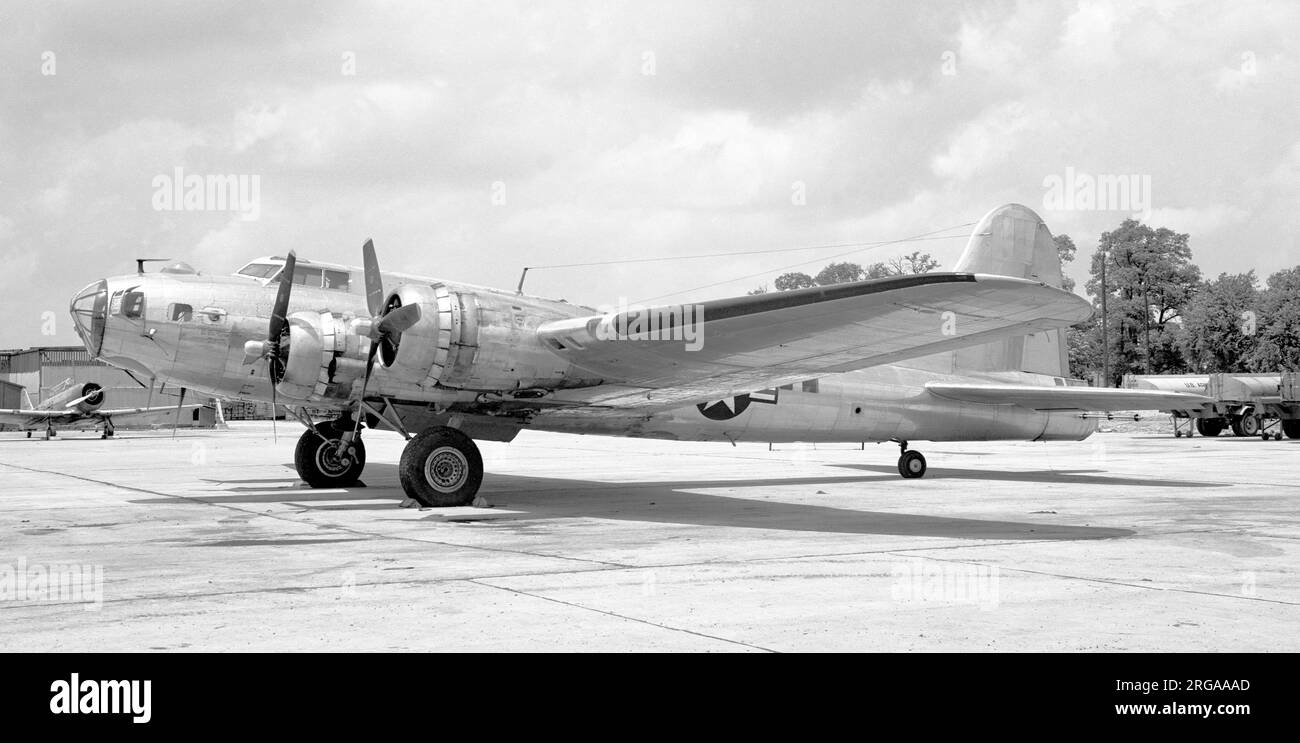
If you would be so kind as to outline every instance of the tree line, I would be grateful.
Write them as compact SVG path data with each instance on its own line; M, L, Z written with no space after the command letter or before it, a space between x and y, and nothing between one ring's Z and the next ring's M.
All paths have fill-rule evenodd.
M1084 289L1094 307L1092 318L1067 329L1070 375L1107 386L1117 386L1124 374L1164 374L1232 372L1270 373L1300 370L1300 266L1272 273L1261 286L1253 269L1206 280L1192 258L1189 235L1127 219L1114 230L1101 234ZM774 279L774 290L783 291L935 270L940 264L928 253L917 252L864 266L850 262L831 263L814 275L790 271ZM1065 234L1054 236L1063 268L1074 260L1078 251L1072 239ZM1074 291L1074 280L1064 277L1064 289ZM766 284L747 293L760 294L770 291ZM1103 333L1103 293L1105 298L1105 321Z

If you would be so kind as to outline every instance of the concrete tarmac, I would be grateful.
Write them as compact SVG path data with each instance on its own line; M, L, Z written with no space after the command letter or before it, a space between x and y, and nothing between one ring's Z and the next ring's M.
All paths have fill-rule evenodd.
M896 472L897 445L731 445L643 441L524 432L513 444L482 442L488 508L402 509L396 466L403 443L395 433L369 432L365 487L313 491L298 482L291 455L301 427L284 422L273 444L270 424L235 423L223 431L121 432L114 441L71 430L48 442L0 433L0 651L281 651L1297 651L1300 647L1300 489L1294 479L1300 442L1112 433L1073 443L913 443L930 462L924 480L902 480Z

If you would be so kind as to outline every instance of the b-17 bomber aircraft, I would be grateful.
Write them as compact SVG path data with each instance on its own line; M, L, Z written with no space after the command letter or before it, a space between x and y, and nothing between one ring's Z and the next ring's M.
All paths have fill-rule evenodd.
M26 432L29 439L34 430L44 430L44 440L57 436L56 425L68 426L88 421L93 425L102 427L101 437L106 439L115 435L114 418L121 422L166 414L179 413L179 409L192 409L200 405L111 409L103 408L107 393L100 385L93 382L77 385L70 377L52 389L46 399L36 405L31 405L29 397L27 409L0 409L0 422L15 425Z
M1059 258L1050 231L1030 208L1007 204L981 219L953 272L919 274L677 305L604 312L560 301L413 275L381 272L372 242L365 242L361 269L278 257L254 260L232 276L202 276L183 264L94 282L73 298L70 311L89 353L111 365L211 395L280 404L307 428L296 445L298 475L313 488L355 484L366 465L363 429L389 429L407 437L398 471L405 494L427 507L471 504L485 472L475 440L511 441L522 429L687 441L814 442L897 442L902 477L923 477L927 461L908 444L916 440L1082 440L1097 427L1087 411L1187 408L1204 403L1202 396L1158 391L1091 388L1069 378L1061 329L1091 316L1088 302L1063 290ZM336 411L325 421L309 417L307 409Z

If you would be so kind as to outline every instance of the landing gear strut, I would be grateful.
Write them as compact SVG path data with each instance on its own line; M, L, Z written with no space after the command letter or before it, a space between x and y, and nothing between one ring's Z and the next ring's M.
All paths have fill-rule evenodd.
M406 494L422 505L432 507L466 506L472 503L483 478L482 458L474 441L457 429L446 427L434 427L421 432L409 441L402 453L399 468L400 481Z
M104 429L100 439L105 439L113 437L115 434L115 429L111 422L112 421L105 420L104 425Z
M315 430L309 429L300 437L295 450L295 467L301 479L313 488L338 487L355 484L358 480L365 465L366 456L364 444L359 434L349 442L344 441L344 435L352 436L353 424L348 418L315 425Z
M921 452L907 449L908 442L903 440L899 441L901 453L898 463L898 471L903 478L911 479L924 477L927 467L926 461Z

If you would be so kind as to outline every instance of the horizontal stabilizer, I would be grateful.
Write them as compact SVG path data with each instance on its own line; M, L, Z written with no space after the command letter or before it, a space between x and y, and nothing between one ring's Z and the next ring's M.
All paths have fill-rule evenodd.
M1082 411L1150 410L1194 410L1214 401L1207 397L1195 394L1146 390L1065 386L1050 387L1025 385L958 384L932 382L925 385L928 391L937 396L962 402L997 405L1015 405L1040 411L1059 410Z

